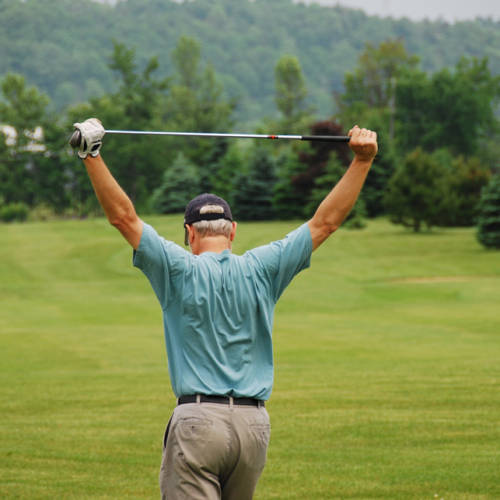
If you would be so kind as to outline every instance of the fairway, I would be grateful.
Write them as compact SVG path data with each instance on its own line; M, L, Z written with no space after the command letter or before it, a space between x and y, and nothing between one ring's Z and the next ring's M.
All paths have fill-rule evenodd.
M301 273L284 294L276 309L274 334L275 386L268 408L273 428L267 463L255 499L500 499L500 252L486 251L475 241L474 229L444 229L417 236L383 220L374 220L362 231L340 229L313 255L311 268ZM0 273L0 498L39 499L151 499L160 497L157 483L163 431L175 403L168 379L160 308L145 276L131 265L132 251L118 233L103 219L0 225ZM234 249L236 253L281 237L300 223L240 223ZM182 216L146 217L159 233L183 244Z

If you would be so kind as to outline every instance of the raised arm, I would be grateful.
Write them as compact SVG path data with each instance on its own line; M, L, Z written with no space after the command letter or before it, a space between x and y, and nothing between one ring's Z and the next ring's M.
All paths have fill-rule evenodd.
M355 155L351 165L340 180L320 204L313 217L308 223L311 233L314 250L320 246L341 224L350 212L356 201L361 190L378 149L377 142L377 136L375 132L355 126L348 134L351 138L349 144Z
M132 202L112 175L99 153L102 138L104 134L104 129L98 120L92 119L80 124L75 124L82 134L82 142L78 154L83 161L97 197L110 223L119 230L124 237L134 249L138 248L141 239L143 223L137 215Z

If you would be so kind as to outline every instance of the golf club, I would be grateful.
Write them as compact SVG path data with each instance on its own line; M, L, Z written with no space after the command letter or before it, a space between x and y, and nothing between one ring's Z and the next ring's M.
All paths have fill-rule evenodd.
M122 130L105 130L106 134L141 135L179 136L213 138L229 138L252 139L287 140L317 141L330 142L349 142L350 138L346 136L304 135L245 134L233 133L215 133L193 132L154 131ZM69 142L73 148L79 147L81 142L81 135L79 130L75 130L72 135Z

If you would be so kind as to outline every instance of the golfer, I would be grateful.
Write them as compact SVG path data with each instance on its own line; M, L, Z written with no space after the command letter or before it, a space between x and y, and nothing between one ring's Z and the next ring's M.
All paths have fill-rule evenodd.
M311 253L339 227L355 203L377 151L377 140L374 132L355 126L349 133L354 159L343 177L321 203L311 220L288 234L285 238L251 250L240 256L230 252L237 228L229 206L224 200L212 194L201 194L187 205L184 218L185 240L191 252L158 235L155 229L139 218L131 201L112 176L99 153L105 131L99 121L94 118L75 124L82 138L78 155L83 159L98 199L110 223L117 228L133 248L133 264L142 270L150 282L162 309L170 379L178 403L169 422L164 436L162 462L160 472L160 491L163 499L238 500L251 499L265 463L270 434L269 416L265 408L273 383L272 327L275 304L295 275L309 266Z

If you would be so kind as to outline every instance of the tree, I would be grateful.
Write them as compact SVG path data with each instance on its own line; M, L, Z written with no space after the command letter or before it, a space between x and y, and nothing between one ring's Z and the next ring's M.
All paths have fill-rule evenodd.
M198 172L196 167L181 153L179 153L173 163L164 172L160 186L154 192L150 201L152 209L158 213L179 213L184 212L185 208L189 201L199 194Z
M448 213L453 206L449 196L450 188L450 178L448 169L433 156L425 152L421 148L417 149L407 155L405 159L396 169L388 184L384 200L387 212L390 216L392 222L412 228L415 232L419 232L423 224L430 228L438 224L443 218L443 213Z
M43 137L43 125L45 121L49 99L38 91L36 87L28 87L23 76L15 74L7 74L0 83L3 99L0 99L0 124L3 128L2 133L3 139L0 149L0 192L5 203L16 202L23 202L30 206L35 205L37 172L38 168L37 159L44 152Z
M210 176L212 186L211 191L224 199L231 205L233 204L235 182L239 174L244 169L244 160L242 151L236 142L230 144L225 155L221 157L214 163L202 167Z
M275 101L278 109L282 115L282 119L280 123L280 130L284 133L291 133L299 131L304 125L304 121L310 114L310 109L307 108L306 101L307 91L304 78L300 64L296 56L286 55L280 58L275 67Z
M451 181L451 192L455 199L455 207L450 213L451 217L446 220L447 225L456 226L474 226L477 222L479 204L482 190L488 183L491 177L491 171L486 167L482 163L478 158L474 157L467 158L461 155L452 159L450 167Z
M234 214L237 219L242 220L269 220L274 217L272 201L273 195L274 185L276 181L275 168L275 163L267 147L261 143L256 143L251 149L248 158L246 168L238 175L235 183L234 200Z
M492 131L498 132L498 120L495 115L496 105L500 96L500 76L492 76L487 59L462 59L458 62L453 72L446 68L430 76L419 70L408 71L398 82L396 99L397 105L396 119L397 127L397 142L400 151L408 151L418 146L430 152L443 147L449 148L454 154L477 155L480 141Z
M363 189L363 198L366 203L367 214L372 217L382 214L384 209L382 198L387 186L388 181L394 172L396 154L394 143L396 125L395 120L398 103L396 97L396 90L403 75L417 67L419 58L407 52L401 40L387 40L377 46L367 43L364 50L359 57L356 68L351 72L346 73L344 79L344 93L335 95L338 108L338 116L347 129L356 124L376 131L378 135L379 152Z
M205 132L218 132L230 129L232 122L231 116L235 105L234 101L222 99L223 90L221 85L217 80L214 68L209 64L202 66L201 61L201 48L197 41L189 37L183 36L179 40L172 54L175 72L173 76L173 82L167 101L167 111L165 118L170 129ZM208 141L202 138L181 139L173 143L175 148L182 151L194 163L200 167L200 182L202 191L211 191L213 187L207 166L218 162L225 154L227 150L227 139L215 139Z
M477 238L481 244L488 248L500 249L500 175L496 174L490 181L487 186L483 189L478 209L478 213Z
M118 75L119 87L116 93L105 95L99 98L91 99L89 105L75 107L68 112L72 121L80 121L91 116L98 116L108 129L138 130L154 130L160 127L165 107L165 96L169 86L168 78L158 79L153 76L158 68L158 60L154 57L149 60L142 71L137 69L135 51L116 41L109 66ZM174 160L174 151L164 146L169 142L146 136L130 136L126 137L109 135L105 139L103 151L116 151L116 157L108 156L107 160L120 183L139 209L146 206L151 193L157 185L166 164ZM84 177L78 177L78 182L89 183ZM87 192L85 188L82 192Z
M375 117L379 118L377 126L383 126L388 133L390 140L394 138L394 113L396 105L395 98L398 80L405 71L415 68L418 63L418 57L407 53L401 40L386 40L378 46L367 43L364 50L359 57L357 67L351 72L346 73L344 79L344 94L338 94L336 98L342 123L352 125L359 123L368 128L375 128L372 123ZM379 117L383 117L382 124Z
M288 148L283 148L276 159L276 168L277 180L274 186L272 199L273 209L276 218L283 220L298 218L303 218L306 214L306 200L302 195L295 182L297 176L304 173L306 166L301 162L296 150L290 147Z

